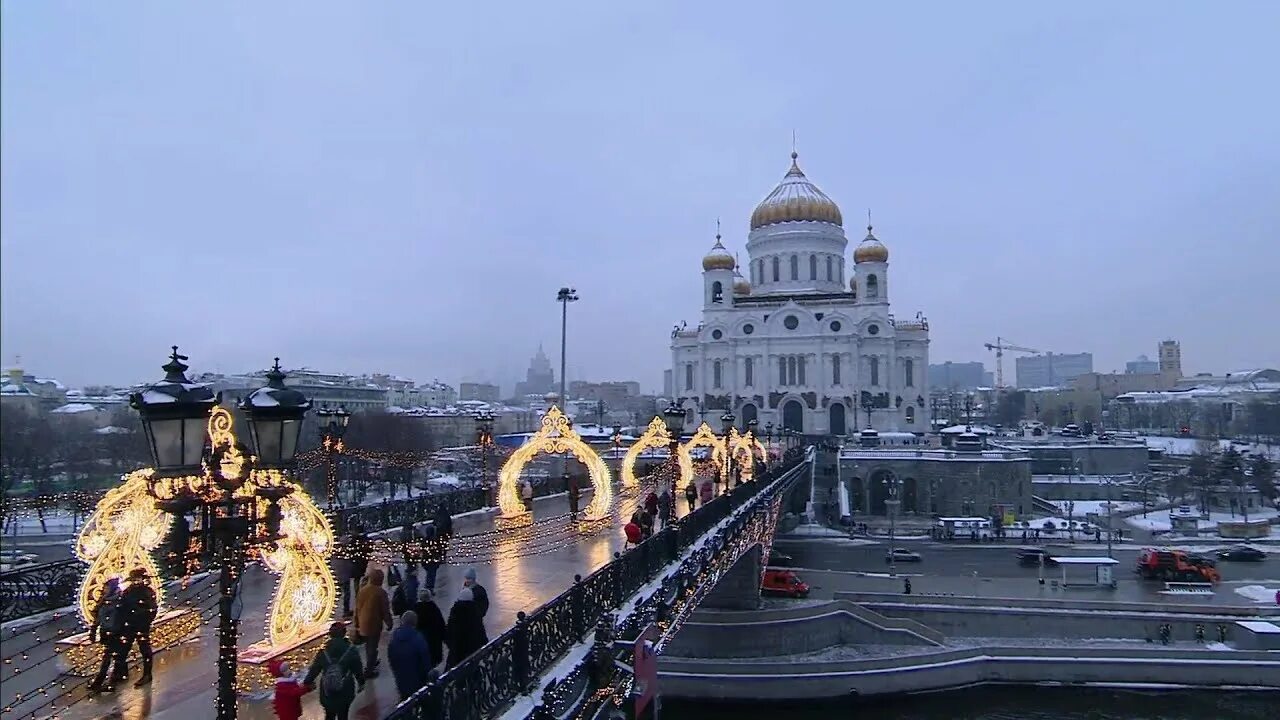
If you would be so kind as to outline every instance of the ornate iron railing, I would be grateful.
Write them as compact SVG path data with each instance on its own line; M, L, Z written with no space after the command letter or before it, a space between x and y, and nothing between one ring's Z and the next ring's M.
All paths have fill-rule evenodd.
M576 575L570 587L530 615L518 612L516 625L395 708L386 720L480 720L496 713L519 696L533 691L535 679L561 658L607 615L633 596L661 570L679 558L680 554L733 512L790 472L802 459L795 452L787 460L758 481L744 484L704 505L680 521L623 554L615 553L614 560L585 578ZM708 556L714 551L709 546L699 556Z
M449 492L426 494L417 497L338 509L334 512L335 532L341 534L357 526L365 532L372 532L399 527L407 523L418 523L433 518L438 508L443 505L451 516L481 509L487 505L486 492L483 488L453 490Z
M55 562L29 566L0 573L0 623L67 606L73 603L83 569L83 564L74 558Z

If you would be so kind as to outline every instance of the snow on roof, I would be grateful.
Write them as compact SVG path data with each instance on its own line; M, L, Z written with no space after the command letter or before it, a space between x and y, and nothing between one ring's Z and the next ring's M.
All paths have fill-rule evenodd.
M10 383L5 383L0 386L0 394L15 396L31 396L33 395L24 385L17 385Z
M149 389L142 392L141 398L143 403L148 404L153 404L172 403L176 401L174 397L168 394Z
M91 412L96 410L95 406L85 403L68 403L57 408L51 411L52 413L67 414L76 414L86 412Z
M1095 557L1053 556L1051 559L1061 565L1114 565L1120 563L1117 559L1099 556Z
M42 384L52 384L57 390L64 390L66 389L64 385L56 379L48 378L40 378L35 378L35 382Z
M248 396L247 401L252 407L272 407L279 406L279 402L271 392L267 392L268 388L262 388L255 391Z
M984 435L992 435L996 433L993 429L977 425L970 426L962 424L947 427L939 431L941 434L960 434L966 432L971 428L974 434Z
M129 429L117 426L106 426L92 431L96 434L102 435L119 434L128 434L133 432Z

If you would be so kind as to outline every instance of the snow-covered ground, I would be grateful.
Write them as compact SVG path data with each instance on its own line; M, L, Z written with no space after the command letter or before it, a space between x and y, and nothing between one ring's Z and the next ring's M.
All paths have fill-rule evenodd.
M1077 518L1081 518L1091 513L1095 514L1101 517L1108 515L1107 500L1075 500L1073 514ZM1142 504L1138 502L1114 501L1111 513L1118 514L1130 510L1141 509ZM1068 501L1060 500L1049 501L1057 506L1063 515L1067 514Z
M775 538L775 543L790 541L818 541L830 544L849 546L858 546L876 544L880 541L851 537L846 532L833 528L812 524L810 525L800 525L790 532L784 535L780 535Z
M1214 440L1183 437L1149 436L1140 436L1149 447L1163 450L1166 455L1185 456L1194 455L1199 449L1202 443L1214 444ZM1269 445L1249 443L1235 443L1226 439L1216 440L1218 450L1223 450L1234 444L1237 450L1243 453L1267 453L1271 459L1280 461L1280 445Z
M1126 523L1133 527L1153 531L1169 531L1171 527L1168 511L1149 512L1146 516L1140 514L1131 516L1125 519ZM1243 515L1237 513L1216 511L1210 513L1209 520L1200 520L1199 527L1203 529L1214 529L1221 522L1244 521ZM1271 508L1260 508L1248 515L1250 520L1268 519L1275 518L1280 512Z
M1236 593L1258 603L1276 603L1277 599L1277 593L1280 593L1280 587L1269 587L1261 585L1247 585L1240 587L1234 589Z

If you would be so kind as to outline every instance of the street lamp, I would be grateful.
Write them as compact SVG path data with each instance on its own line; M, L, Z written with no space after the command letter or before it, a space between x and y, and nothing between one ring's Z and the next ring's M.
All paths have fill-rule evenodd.
M896 475L892 475L884 480L887 488L888 496L885 502L890 521L889 544L889 562L891 575L896 574L896 560L894 551L895 533L895 522L896 514L899 504L898 493L901 481Z
M568 303L580 300L575 288L563 287L558 290L557 299L562 305L562 327L560 381L560 401L563 410L568 411L564 405L567 401L566 388L566 367L567 307Z
M219 720L234 720L237 712L236 692L239 585L248 551L277 541L283 514L277 502L294 491L279 471L291 465L296 453L299 428L311 403L300 392L286 387L278 361L267 375L268 385L251 393L239 405L249 421L252 450L243 446L233 433L231 413L217 406L220 398L206 386L192 383L185 377L185 356L179 355L175 345L163 381L130 396L130 405L140 413L157 471L149 480L148 489L158 508L175 516L174 525L187 528L186 515L196 510L202 519L203 547L217 547L220 569L218 681L216 716ZM201 423L208 429L209 448L205 449L205 433L195 431ZM181 531L174 536L185 542L189 534ZM144 679L150 677L148 667L144 669Z
M344 447L342 440L350 419L350 413L341 407L333 408L324 407L316 411L319 432L321 437L321 446L325 454L326 466L326 491L328 507L332 510L339 503L338 492L338 481L334 455L343 453Z
M475 421L477 436L477 443L480 449L481 459L481 483L485 488L489 488L488 472L488 459L489 451L494 443L493 436L494 416L491 411L485 409L476 414Z
M730 439L730 434L734 427L734 423L736 419L732 412L727 412L721 416L721 419L724 438L725 456L723 469L724 473L726 490L732 490L733 450Z
M766 446L769 450L770 454L772 452L773 422L767 422L765 426L766 440Z
M680 440L686 418L684 410L673 402L663 411L663 419L670 437L668 462L671 463L668 474L673 478L671 488L668 493L668 517L675 519L675 480L680 474L679 456ZM616 443L621 441L620 426L615 426Z
M753 419L747 422L747 429L749 441L749 452L748 456L753 465L752 472L753 479L755 479L754 464L754 449L758 440L758 427L759 423L757 419Z

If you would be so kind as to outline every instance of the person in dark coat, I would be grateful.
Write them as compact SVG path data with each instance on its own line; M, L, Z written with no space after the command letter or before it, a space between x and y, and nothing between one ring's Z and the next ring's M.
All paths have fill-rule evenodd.
M100 642L103 647L102 658L97 674L87 687L91 692L110 691L114 690L114 682L127 677L127 658L124 651L122 633L125 620L119 579L113 577L106 582L103 592L94 609L93 622L89 630L89 642Z
M453 668L466 658L480 649L488 642L481 615L471 588L463 588L451 608L446 628L446 640L449 649L446 667Z
M698 495L698 491L696 483L692 481L685 487L684 495L688 505L688 512L692 513L696 506Z
M659 502L658 496L655 492L651 491L646 497L644 503L644 511L651 516L656 516Z
M450 538L453 534L452 517L443 503L437 506L434 517L433 522L437 530L437 536L446 539Z
M429 587L424 587L419 590L417 602L414 607L414 611L417 617L417 628L426 641L434 664L438 664L443 658L443 645L446 629L446 624L442 613L435 601L433 592Z
M427 684L427 673L434 667L435 663L425 639L417 628L418 621L415 611L409 610L402 614L399 626L391 634L387 650L388 660L401 700L405 700L415 692Z
M319 700L325 714L325 720L347 720L350 707L357 693L364 689L364 673L358 649L346 638L346 626L340 622L335 622L329 627L329 637L325 645L317 654L312 663L304 680L304 685L310 689L315 689L317 679L331 665L337 665L342 668L344 681L339 688L320 687Z
M485 617L489 608L489 600L487 591L483 586L478 583L476 570L472 567L468 567L464 574L464 587L470 589L473 595L481 620Z
M659 496L659 500L657 510L658 514L658 518L663 528L666 528L671 519L671 515L674 508L671 496L665 487Z
M444 560L444 548L447 541L439 539L435 523L425 525L422 531L422 543L425 573L425 582L424 587L434 590L436 583L438 571Z
M128 586L121 596L121 605L124 612L124 629L121 643L123 656L127 657L134 642L137 642L143 665L143 673L134 687L141 687L151 682L152 676L153 653L150 637L153 623L158 613L158 603L156 593L151 587L145 569L137 568L130 573Z

